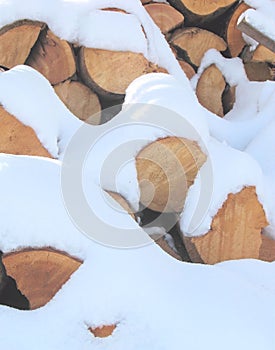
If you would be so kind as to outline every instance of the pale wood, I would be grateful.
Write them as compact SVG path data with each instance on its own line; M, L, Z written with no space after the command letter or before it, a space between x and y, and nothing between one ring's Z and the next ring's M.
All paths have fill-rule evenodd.
M52 157L50 154L43 146L40 142L33 129L30 127L23 124L15 117L9 113L0 105L0 153L4 153L20 155L28 155L48 157Z
M188 28L179 29L172 35L171 42L177 49L183 50L187 57L190 62L191 63L196 66L199 66L204 55L209 49L213 48L219 51L226 51L227 45L223 39L217 35L209 31L200 28L192 27Z
M37 70L47 78L51 84L55 85L66 80L74 75L76 71L76 64L74 55L73 50L71 46L68 42L57 37L54 33L49 30L44 30L40 35L27 60L26 64L32 67Z
M197 143L183 138L167 137L156 141L148 145L140 151L136 158L136 167L140 190L140 201L146 207L159 212L182 212L183 206L188 188L192 185L198 171L206 159L206 155L201 150Z
M275 63L275 53L269 50L269 49L262 45L258 45L256 49L252 54L252 58L251 60L255 62L266 62L270 63L274 65Z
M209 264L214 264L223 261L228 260L248 258L259 258L259 254L262 241L261 229L268 225L264 210L257 197L254 186L243 188L238 194L229 194L227 199L213 219L210 231L206 234L200 237L187 238L183 236L186 248L190 257L193 262L203 262Z
M243 12L250 8L247 4L241 2L236 8L233 13L227 25L226 34L225 33L226 40L228 44L228 48L231 55L231 57L235 57L239 56L239 55L243 49L245 47L246 43L243 38L242 35L241 31L237 28L237 23L240 16Z
M273 80L273 77L272 70L269 66L267 62L255 62L251 61L246 63L245 62L244 66L246 73L247 76L250 81L260 81Z
M275 41L271 38L267 36L263 33L246 21L245 17L237 24L237 28L243 33L247 35L274 53L275 53Z
M96 125L100 124L101 118L100 111L101 113L101 107L99 99L97 95L90 89L85 85L81 83L76 81L71 81L69 80L54 86L55 91L61 100L70 111L80 119L85 121L89 118L88 123L91 124Z
M179 60L178 61L182 69L186 75L188 79L191 79L196 73L193 67L188 63L182 60L177 59Z
M178 11L174 8L168 4L164 3L153 3L145 5L146 10L157 25L160 29L163 34L165 34L174 29L178 27L184 23L184 16Z
M115 330L117 326L115 325L104 325L100 327L90 327L89 330L95 337L104 338L112 335L113 331Z
M17 65L24 64L32 48L37 40L43 25L42 23L33 21L26 20L22 20L6 26L0 29L0 65L5 66L3 67L11 68Z
M106 191L113 199L117 201L124 210L126 210L133 219L136 220L133 209L132 210L131 206L125 198L120 194L116 192L112 191Z
M125 94L125 90L134 79L144 74L157 71L163 71L156 66L152 64L141 54L127 51L123 52L89 48L82 47L79 54L79 63L80 73L83 80L87 85L102 95L107 95L107 97L121 97Z
M270 262L275 261L275 240L269 238L263 235L262 236L262 243L260 249L259 255L259 259Z
M36 309L47 304L70 277L80 266L82 262L63 253L48 249L30 249L28 250L19 251L4 255L3 260L8 275L12 277L17 283L18 288L29 300L31 310Z
M218 68L214 65L211 65L204 71L199 79L196 90L196 92L199 102L206 108L210 111L221 117L225 116L224 115L223 110L222 97L224 89L225 89L226 83L222 74Z

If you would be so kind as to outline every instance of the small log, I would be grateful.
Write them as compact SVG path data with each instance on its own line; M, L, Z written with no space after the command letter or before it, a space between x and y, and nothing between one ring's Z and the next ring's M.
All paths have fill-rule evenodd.
M180 26L184 23L184 16L173 7L168 4L164 3L151 3L144 6L146 10L159 28L163 34L167 34L170 30L171 31Z
M96 337L103 338L105 338L112 335L113 331L115 330L117 326L115 325L104 325L100 327L89 327L89 331Z
M177 49L179 57L181 50L184 59L197 67L200 66L201 61L206 51L212 48L216 49L219 51L225 51L227 47L226 43L222 38L215 34L209 31L199 28L194 27L188 28L179 29L172 35L171 40L171 44Z
M245 11L250 8L249 6L242 2L236 7L236 8L230 18L227 25L226 29L225 36L228 46L228 47L231 57L237 57L241 53L243 49L246 45L246 43L243 38L242 35L241 31L237 28L237 23L240 16Z
M153 239L154 239L155 243L157 243L161 249L167 253L174 258L180 261L182 261L182 259L178 253L173 249L171 248L163 236L158 237L160 236L157 234L153 234L149 236Z
M106 191L113 199L119 203L124 210L126 210L133 219L136 220L133 209L131 207L127 200L120 194L116 192L110 191Z
M24 64L32 48L37 40L43 25L41 22L32 21L28 20L22 20L13 23L4 27L0 30L0 65L1 65L7 68L11 68L17 65Z
M222 100L222 96L226 85L225 79L220 71L215 65L211 65L204 71L199 79L196 90L196 92L199 102L206 108L210 111L221 117L224 116Z
M63 285L80 266L82 262L63 253L45 248L46 249L31 249L10 253L3 256L3 262L6 268L7 274L13 278L17 283L19 289L28 299L30 303L30 308L33 310L45 305L49 302Z
M262 244L262 238L261 231L268 223L262 206L258 200L255 188L254 186L243 188L238 194L229 194L227 199L213 219L210 231L206 234L200 237L194 237L190 238L183 235L183 239L187 250L190 257L193 262L203 262L207 264L214 264L223 261L228 260L250 258L258 259L260 255L260 248Z
M27 155L40 156L52 158L50 154L44 147L39 140L32 128L23 124L15 117L9 113L0 105L0 153L4 153L20 155Z
M263 235L262 236L262 243L260 248L259 259L265 261L271 262L275 261L275 240L269 238Z
M193 77L196 73L194 69L190 64L185 61L178 59L178 61L182 69L186 75L189 80Z
M267 62L255 62L252 61L245 63L244 66L246 73L247 76L250 81L260 81L273 80L273 77L272 70Z
M101 107L99 99L97 95L85 85L79 82L67 80L67 81L54 86L54 90L61 100L69 110L81 120L86 121L89 117L89 124L97 125L100 124L101 118L100 114L101 110Z
M143 55L139 53L104 50L100 49L87 48L81 47L79 54L79 62L80 74L84 82L91 88L101 95L108 98L123 98L126 89L133 80L142 75L154 71L162 71L150 63Z
M136 158L136 164L137 174L140 190L140 201L146 207L155 211L162 212L180 212L182 211L188 188L192 185L198 171L207 158L201 150L197 143L183 138L171 137L167 137L156 141L148 145L140 151Z
M32 67L38 71L42 74L48 79L50 83L54 85L64 81L68 79L74 75L76 71L76 64L74 55L72 47L67 41L60 39L56 36L48 29L42 31L26 62L26 64Z
M215 1L195 0L197 1L191 0L169 0L169 3L182 13L185 17L188 26L193 25L201 25L205 23L210 22L214 20L228 10L237 0L221 0Z
M254 52L253 51L251 61L256 62L266 62L270 63L274 65L275 63L275 53L270 50L264 46L262 45L258 45Z

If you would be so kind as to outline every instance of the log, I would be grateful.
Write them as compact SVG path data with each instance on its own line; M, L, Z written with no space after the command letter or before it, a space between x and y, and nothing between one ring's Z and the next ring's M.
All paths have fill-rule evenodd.
M3 262L6 268L7 274L13 278L17 283L19 290L29 299L31 311L43 306L49 302L63 285L80 266L83 263L77 259L57 251L44 248L46 249L31 249L13 252L3 256Z
M40 22L25 20L21 20L9 25L3 27L0 31L0 65L10 69L11 68L17 65L24 64L26 60L29 55L32 48L37 40L43 26L44 25Z
M68 79L74 75L76 71L76 64L74 55L72 47L67 41L60 39L52 33L49 29L44 29L41 33L28 58L26 64L32 67L38 71L42 74L48 79L50 83L54 85L64 81Z
M133 219L136 220L133 209L132 210L131 206L125 198L120 194L116 192L110 191L106 191L113 199L117 201L124 210L126 210Z
M223 92L222 97L223 113L224 115L228 113L233 107L235 103L236 99L236 86L231 86L228 84L226 84L226 86Z
M229 52L232 58L233 57L237 57L242 51L246 44L242 36L242 32L237 28L237 23L240 16L245 11L250 8L249 6L242 2L236 7L236 8L230 18L227 25L226 29L225 36L228 46Z
M190 26L195 24L196 25L202 25L207 22L211 22L228 10L233 4L237 2L236 0L219 0L215 1L195 0L197 1L191 0L168 0L170 4L178 10L185 16L186 20L186 25Z
M183 138L171 137L167 137L156 141L148 145L139 152L136 158L136 164L137 174L140 190L140 200L143 205L148 208L158 212L180 212L182 211L188 188L192 185L198 171L207 158L201 150L197 143Z
M196 73L194 69L190 64L185 61L178 59L178 61L182 69L186 75L189 80L193 77Z
M250 81L260 81L273 80L273 75L272 70L267 62L255 62L252 61L245 63L244 66L246 73L247 76Z
M180 261L182 261L182 259L180 255L174 250L171 248L163 236L159 236L158 234L153 234L149 236L157 243L160 248L174 258Z
M63 83L54 86L54 90L61 100L70 111L81 120L86 121L89 117L89 124L97 125L100 124L101 118L100 111L101 113L101 107L99 99L97 95L90 89L85 85L79 82L75 81L68 80Z
M211 228L209 232L203 236L190 238L183 235L184 242L189 255L192 261L201 263L212 264L227 260L250 258L258 259L260 255L260 249L262 242L262 238L261 231L268 223L262 206L258 200L255 187L251 186L243 189L236 194L229 194L227 199L212 220Z
M177 29L171 38L171 43L177 50L179 56L183 56L182 58L196 67L200 66L201 61L204 55L209 49L213 48L219 51L226 51L227 45L223 39L217 35L209 31L200 28L193 27L189 28Z
M96 337L103 338L105 338L112 335L113 331L115 330L117 326L115 325L104 325L100 327L89 327L89 331Z
M259 259L263 260L264 261L272 262L275 261L275 240L269 238L262 234L262 243L260 248Z
M5 153L19 155L29 155L47 157L52 158L51 154L48 152L40 142L33 129L30 127L23 124L15 117L9 113L0 105L0 153Z
M258 45L254 52L253 51L251 61L256 62L266 62L270 63L274 65L275 63L275 53L270 50L264 46L262 45Z
M144 6L146 10L159 28L163 34L167 34L169 32L182 25L183 25L184 21L184 16L173 7L168 4L164 3L151 3Z
M81 47L79 54L79 67L81 76L86 85L104 97L111 98L123 98L126 89L133 80L144 74L157 71L163 71L163 69L152 64L141 54L127 51L123 52Z
M215 65L211 65L204 71L199 79L196 89L196 93L199 101L202 105L210 111L221 117L224 116L222 100L222 96L226 85L225 79L220 71Z

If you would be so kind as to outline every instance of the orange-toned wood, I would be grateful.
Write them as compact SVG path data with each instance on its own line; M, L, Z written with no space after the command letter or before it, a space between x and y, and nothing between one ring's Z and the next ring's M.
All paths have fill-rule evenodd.
M191 79L195 74L196 73L193 67L188 63L182 60L178 60L179 63L182 69L186 75L188 79Z
M136 164L137 174L140 190L140 201L146 207L159 212L181 212L183 207L188 188L192 185L198 171L207 158L201 150L197 143L183 138L171 137L167 137L156 141L148 145L140 151L136 158Z
M183 236L189 256L193 262L203 262L207 264L214 264L223 261L228 260L248 258L259 258L260 249L262 242L262 237L261 232L262 228L268 225L264 210L257 197L255 187L251 186L243 189L238 194L229 194L227 199L224 203L222 207L214 217L211 226L211 230L206 234L200 237L187 238Z
M270 262L275 261L275 240L269 238L263 235L262 236L262 243L260 248L259 259Z
M113 331L116 329L116 325L105 325L101 327L92 328L91 326L89 329L90 331L95 337L104 338L112 335Z
M252 57L252 61L259 62L268 62L274 65L275 65L275 53L270 50L264 46L262 45L258 45L255 51L253 52Z
M55 35L49 30L45 30L41 32L41 33L26 62L26 64L32 67L37 70L42 74L49 80L51 84L55 85L66 80L74 75L76 71L76 65L73 50L70 44L66 41L59 38Z
M13 252L3 256L3 261L8 275L16 280L18 288L29 300L31 309L36 309L47 304L70 277L80 266L82 262L63 253L45 248L46 249L32 249Z
M20 64L24 64L32 48L37 40L43 24L39 22L32 21L26 20L22 20L13 23L4 27L0 30L0 65L9 68L13 67Z
M0 153L4 153L20 155L32 155L37 156L52 157L50 153L46 150L40 142L33 129L30 127L23 124L17 119L12 115L5 110L1 105L0 108Z

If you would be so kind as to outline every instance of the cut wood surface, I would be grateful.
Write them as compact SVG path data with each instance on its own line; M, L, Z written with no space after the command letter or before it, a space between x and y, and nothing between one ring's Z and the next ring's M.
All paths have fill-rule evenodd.
M204 71L199 79L196 89L196 93L199 101L202 105L210 111L221 117L224 116L222 100L222 96L225 88L226 87L226 83L222 74L218 68L214 65L211 65Z
M142 54L125 51L126 52L87 48L82 47L80 51L79 56L79 63L80 73L83 80L88 86L95 90L100 94L107 97L115 97L116 94L119 98L124 95L126 89L133 80L144 74L157 71L163 71L163 69L151 64Z
M228 260L248 258L259 258L260 254L260 248L262 244L262 238L261 231L268 223L262 206L258 200L255 189L253 186L242 189L238 194L229 194L227 199L224 203L222 207L214 217L211 226L211 230L206 234L200 237L194 237L190 238L183 235L183 239L187 250L190 257L193 262L203 262L209 264L214 264L223 261Z
M275 53L270 50L264 46L262 45L258 45L252 55L252 61L257 62L266 62L270 63L274 65L275 63Z
M120 194L116 192L110 191L106 191L111 197L119 203L124 210L126 210L133 219L136 220L133 210L127 200Z
M263 235L262 236L262 243L260 248L259 259L270 262L275 261L275 240L269 238Z
M116 325L104 325L100 327L90 327L89 329L92 334L96 337L103 338L110 336L116 328Z
M237 23L240 16L243 12L250 8L249 6L242 2L236 7L228 23L225 36L228 44L228 47L231 57L237 57L241 52L246 44L242 36L242 32L237 28Z
M44 29L41 33L26 62L26 64L32 67L37 70L47 78L51 84L55 85L66 80L74 75L76 71L76 64L74 55L73 50L70 44L66 41L60 39L49 30Z
M193 67L188 63L182 60L177 59L179 60L178 61L182 69L186 75L188 79L191 79L196 73Z
M3 261L8 275L15 279L16 282L19 289L29 300L31 309L36 309L44 305L49 302L62 286L81 265L81 261L78 260L60 252L47 249L31 249L11 253L3 256Z
M255 62L252 61L245 63L244 66L248 79L252 81L261 81L272 80L273 78L272 70L269 66L267 62Z
M69 80L54 86L55 92L70 111L80 119L86 121L89 117L88 123L91 124L96 125L100 124L101 118L100 114L101 110L100 102L98 96L90 89L85 85L81 83L76 81L71 81Z
M164 3L152 3L145 5L145 8L159 28L163 34L165 34L179 26L183 24L184 20L184 16L178 11L173 7L168 4Z
M140 151L136 158L136 164L137 174L140 190L140 201L146 207L155 211L162 212L180 212L182 211L188 188L192 185L198 171L207 158L201 150L197 143L183 138L171 137L167 137L151 143Z
M24 20L22 20L6 26L0 29L0 65L5 66L3 67L11 68L17 65L24 64L32 48L37 40L41 30L43 24L39 22Z
M30 155L37 156L52 157L49 152L45 149L39 140L32 128L23 124L17 119L12 115L5 110L1 105L0 107L0 153L4 153L20 155Z
M217 35L209 31L200 28L192 27L188 28L179 29L172 35L171 42L178 50L182 50L187 59L194 65L198 67L206 51L212 48L216 49L219 51L226 51L227 45L223 39Z

